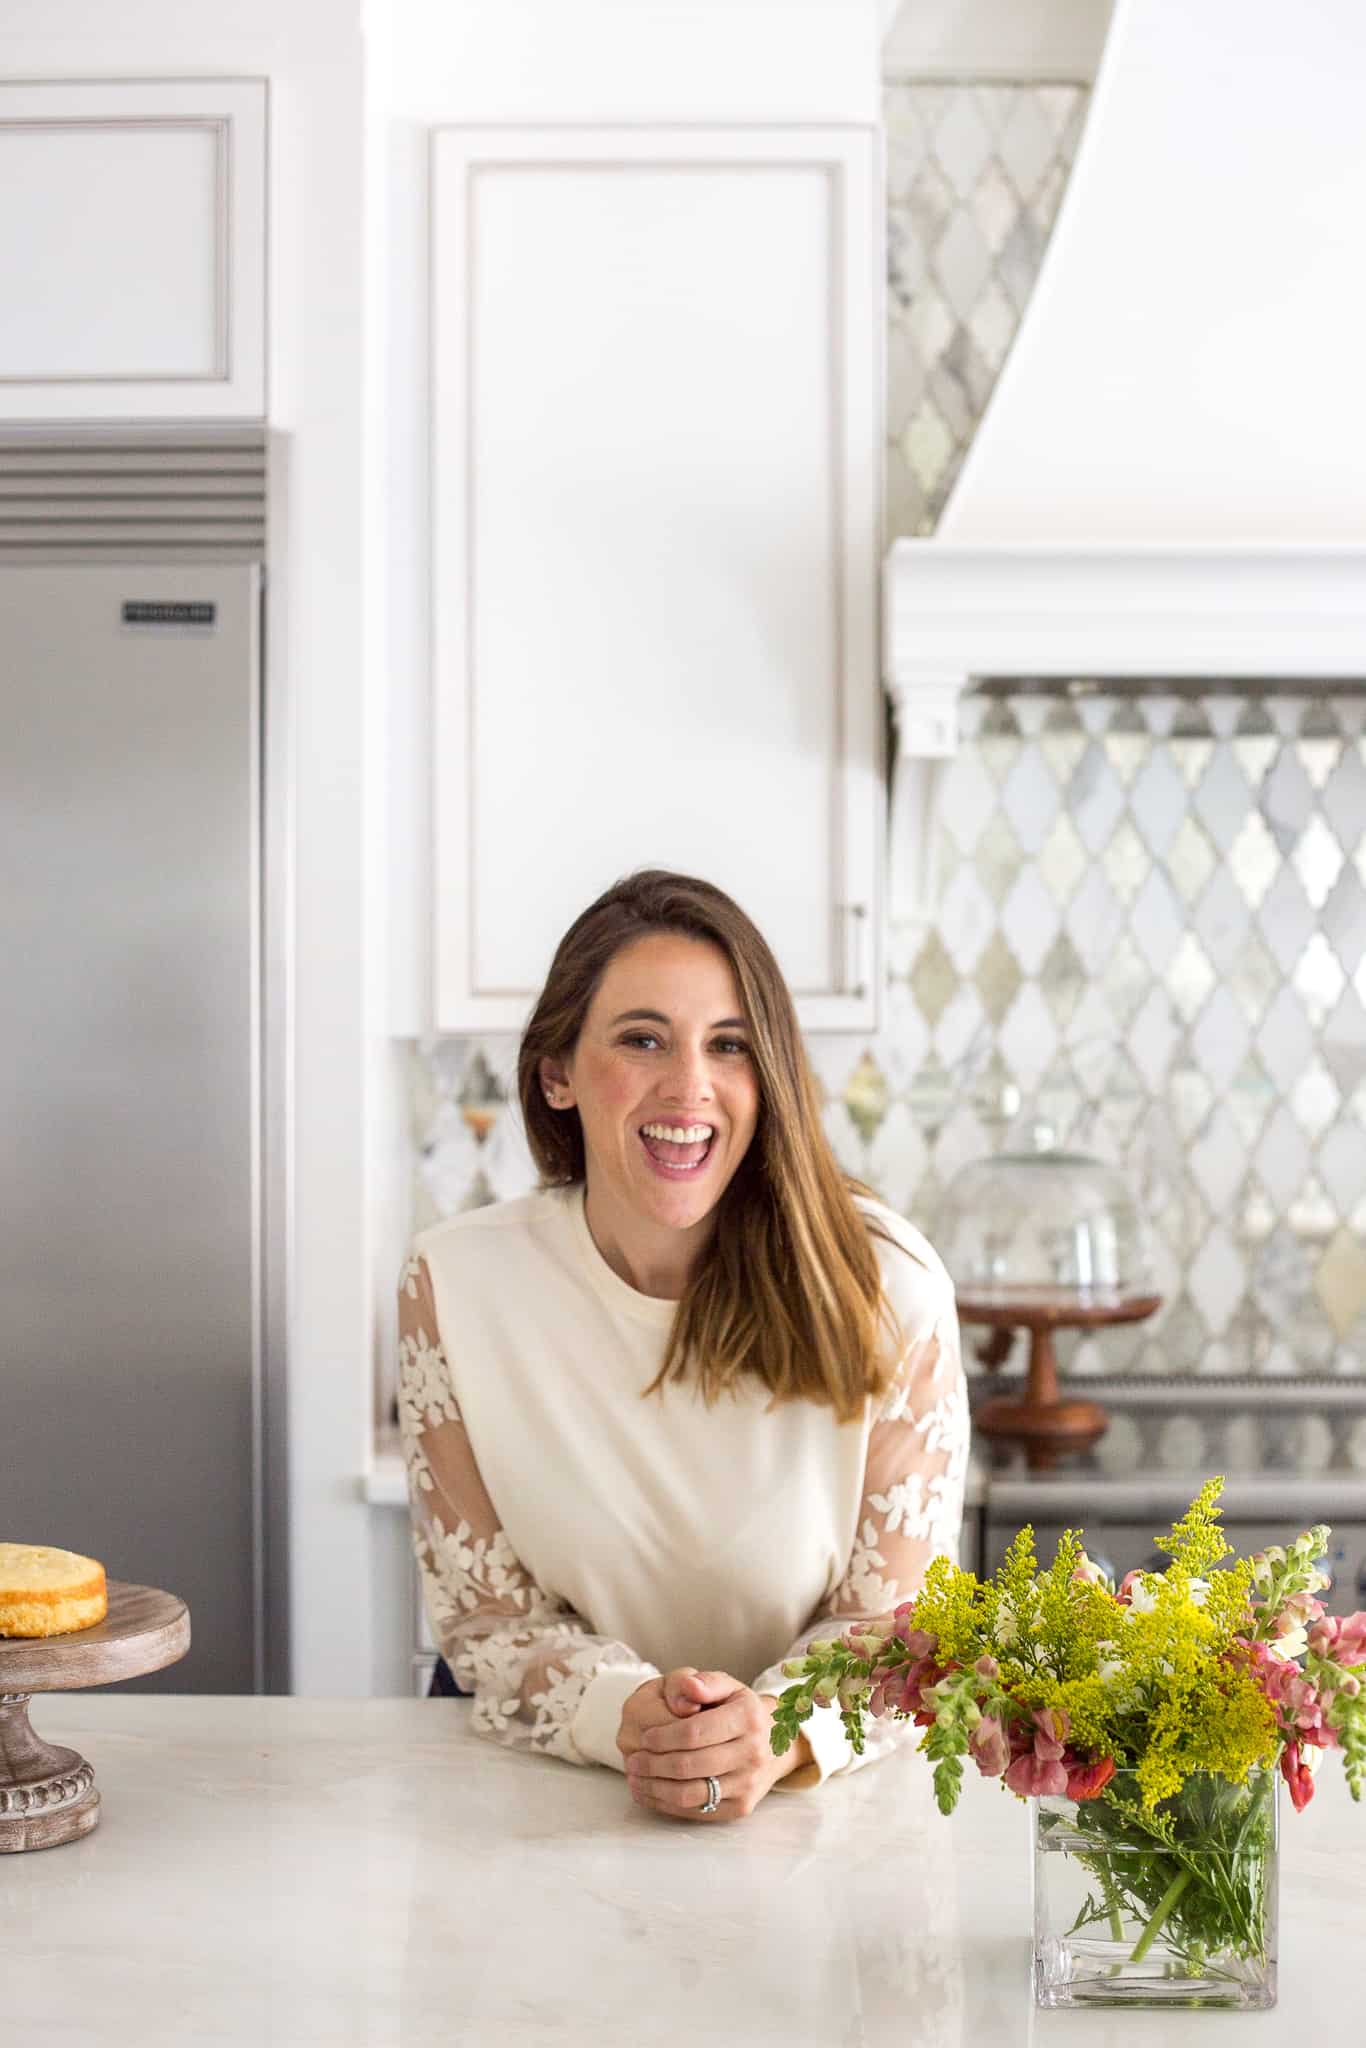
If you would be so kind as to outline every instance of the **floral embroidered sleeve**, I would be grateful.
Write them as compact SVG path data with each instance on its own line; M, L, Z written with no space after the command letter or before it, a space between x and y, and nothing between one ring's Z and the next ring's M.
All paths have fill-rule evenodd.
M623 1643L594 1635L575 1611L538 1585L514 1551L484 1486L464 1427L437 1325L430 1277L424 1258L409 1257L399 1282L398 1408L409 1498L412 1546L421 1571L422 1596L433 1636L459 1687L473 1695L473 1730L507 1746L537 1751L579 1764L596 1762L625 1771L615 1739L625 1701L643 1682L662 1674Z
M958 1563L969 1441L969 1413L956 1309L950 1283L944 1275L928 1323L904 1350L895 1378L870 1429L860 1516L844 1577L783 1656L751 1682L753 1691L778 1695L796 1682L782 1673L781 1663L804 1654L811 1640L838 1636L855 1621L886 1615L919 1589L931 1557L942 1552ZM923 1732L910 1718L864 1716L864 1754L856 1755L845 1731L837 1704L816 1706L802 1726L812 1749L814 1763L779 1782L785 1787L815 1784L836 1773L857 1769L921 1739Z

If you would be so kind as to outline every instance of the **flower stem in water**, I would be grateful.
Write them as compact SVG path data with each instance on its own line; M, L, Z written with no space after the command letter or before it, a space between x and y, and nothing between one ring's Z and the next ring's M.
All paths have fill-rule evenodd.
M1182 1870L1172 1881L1162 1896L1154 1912L1144 1928L1130 1956L1130 1962L1139 1962L1146 1956L1156 1936L1167 1916L1191 1880L1190 1870Z

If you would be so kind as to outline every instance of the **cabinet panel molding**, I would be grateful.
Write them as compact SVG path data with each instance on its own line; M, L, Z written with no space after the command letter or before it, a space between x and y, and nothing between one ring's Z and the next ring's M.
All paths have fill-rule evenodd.
M447 1032L519 1030L543 981L557 937L600 891L634 868L655 864L705 876L733 894L770 939L807 1029L871 1029L878 1015L885 798L877 630L881 479L881 225L876 131L864 127L464 128L432 131L431 274L434 1029Z
M0 274L7 278L6 317L0 324L0 417L13 421L265 417L265 327L266 79L211 79L0 82L0 189L23 195L23 203L0 210Z

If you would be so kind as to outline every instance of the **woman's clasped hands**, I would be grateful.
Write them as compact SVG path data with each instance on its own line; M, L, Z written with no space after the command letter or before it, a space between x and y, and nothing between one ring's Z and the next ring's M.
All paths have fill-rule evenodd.
M721 1822L747 1817L795 1763L792 1751L776 1757L771 1746L772 1696L760 1695L727 1673L679 1667L640 1686L625 1703L617 1738L633 1800L670 1817ZM709 1796L708 1775L719 1781L721 1805L702 1815Z

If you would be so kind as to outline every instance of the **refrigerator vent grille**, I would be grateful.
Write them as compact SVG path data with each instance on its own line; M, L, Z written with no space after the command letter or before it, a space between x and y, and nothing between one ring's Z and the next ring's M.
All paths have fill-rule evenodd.
M109 427L0 429L0 562L93 561L157 558L191 561L264 560L266 531L266 438L262 428L113 428Z

